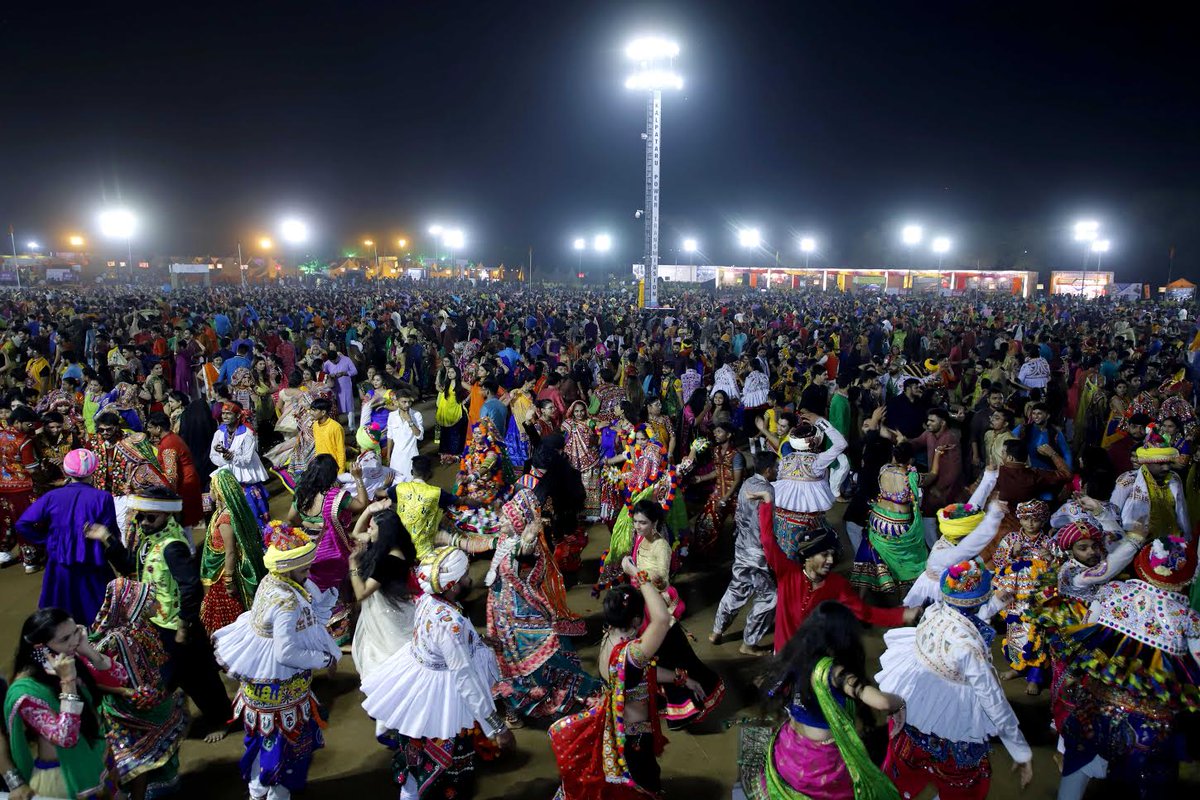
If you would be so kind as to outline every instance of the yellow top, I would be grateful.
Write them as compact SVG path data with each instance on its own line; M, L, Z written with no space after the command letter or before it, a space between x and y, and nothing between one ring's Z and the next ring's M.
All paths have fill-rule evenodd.
M345 472L345 455L344 432L341 424L334 420L326 418L323 422L314 422L313 427L316 454L330 454L336 461L340 472Z

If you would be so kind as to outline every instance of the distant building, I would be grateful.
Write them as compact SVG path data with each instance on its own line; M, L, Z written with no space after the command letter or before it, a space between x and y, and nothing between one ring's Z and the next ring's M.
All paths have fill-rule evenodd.
M901 294L926 292L957 295L975 291L990 292L1026 297L1031 295L1037 285L1037 274L1031 271L958 269L922 270L888 268L868 269L836 268L752 267L705 265L659 265L659 277L667 282L711 283L719 287L744 287L775 290L871 291L892 294ZM643 265L635 263L632 274L640 280L644 275Z

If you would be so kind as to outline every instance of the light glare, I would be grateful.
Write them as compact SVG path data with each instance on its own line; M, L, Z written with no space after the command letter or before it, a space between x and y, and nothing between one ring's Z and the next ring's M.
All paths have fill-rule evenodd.
M803 253L810 254L816 251L816 240L812 237L807 236L800 239L800 248Z
M128 239L132 237L136 228L136 219L132 212L126 209L111 209L101 213L98 218L101 231L106 237L122 239Z
M35 241L27 241L27 247L32 250L36 250L40 249L40 245Z
M648 91L670 89L681 90L683 86L683 80L681 76L668 70L646 70L630 76L625 83L625 87L630 90L641 91Z
M951 249L952 243L948 237L937 237L932 240L932 248L934 253L941 254L945 254Z
M626 48L626 54L629 59L640 62L662 59L670 59L678 56L680 51L679 44L660 37L641 37L629 43Z
M593 244L593 248L598 252L606 252L610 250L612 243L611 236L607 234L599 234L594 237Z
M290 243L303 243L308 239L309 233L307 224L303 221L295 218L284 219L280 227L280 230L283 238Z
M688 253L695 253L698 249L698 241L694 238L685 238L682 243L683 250Z
M903 227L901 234L903 243L910 246L915 245L920 243L923 237L923 228L919 225L911 224Z
M441 235L443 231L443 227L439 224L434 224L429 227L428 231L431 235L436 236Z
M465 236L462 230L456 229L444 231L443 242L444 246L450 249L461 249L465 244Z
M1091 243L1091 251L1098 253L1104 253L1110 251L1110 240L1096 240Z
M261 237L259 241L259 245L261 249L266 250L270 250L273 246L273 240L269 237Z
M70 245L76 247L82 246L86 243L83 237L78 235L71 235L68 240Z
M747 248L757 248L761 246L762 239L760 231L756 228L750 229L742 229L738 231L738 241L741 246Z
M584 250L586 247L586 240L583 238L576 238L573 242L573 248L578 251Z
M1099 228L1099 223L1094 220L1080 220L1075 223L1073 227L1075 240L1081 242L1089 242L1097 239Z

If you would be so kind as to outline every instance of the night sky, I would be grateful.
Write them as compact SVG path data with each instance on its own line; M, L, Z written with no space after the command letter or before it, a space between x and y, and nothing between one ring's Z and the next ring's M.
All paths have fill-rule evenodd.
M18 240L35 238L64 247L67 233L82 232L100 248L94 214L106 202L121 199L144 218L134 250L165 255L225 254L276 229L283 215L296 212L313 223L316 250L331 256L369 236L385 244L405 235L430 249L424 230L434 221L460 224L468 236L465 256L492 264L523 262L531 245L537 267L575 266L572 238L604 231L615 237L609 261L585 260L588 269L639 260L641 247L643 99L624 90L624 43L636 33L659 30L679 40L685 89L664 99L662 262L670 263L683 236L695 235L708 263L748 263L733 234L739 223L761 226L769 251L752 260L800 263L795 236L812 232L823 244L815 265L921 265L898 246L898 226L911 218L957 242L948 265L1078 269L1083 250L1070 241L1070 222L1083 215L1099 219L1114 247L1104 260L1120 280L1165 279L1169 249L1176 247L1174 274L1195 276L1200 253L1200 100L1190 30L1164 6L960 2L791 3L441 3L95 4L65 12L59 3L8 3L2 12L4 125L0 134L0 222L15 225Z

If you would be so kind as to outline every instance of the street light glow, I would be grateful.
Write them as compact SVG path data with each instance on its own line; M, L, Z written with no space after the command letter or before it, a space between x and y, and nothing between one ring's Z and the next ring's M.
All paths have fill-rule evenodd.
M940 236L932 239L932 249L934 253L942 255L950 251L952 245L952 241L948 237Z
M85 241L83 237L79 235L71 235L68 240L70 245L74 247L80 247L84 245Z
M683 86L682 76L669 70L661 69L649 69L634 74L627 78L625 84L626 89L637 91L648 91L672 89L681 90Z
M36 250L40 249L40 245L35 241L27 241L27 247L31 250Z
M461 249L465 244L465 236L462 230L459 229L443 230L443 244L448 248L454 250Z
M429 234L434 236L438 236L442 234L444 229L442 225L438 224L435 224L430 226L428 230Z
M270 250L273 246L273 242L271 238L267 237L261 237L258 242L261 249L266 250Z
M685 238L682 243L682 249L687 253L695 253L698 249L698 241L694 238Z
M137 222L133 213L126 209L111 209L103 212L99 215L99 223L101 231L106 237L120 239L131 239L137 227Z
M404 249L407 247L407 240L403 238L398 240L398 244L399 248Z
M372 247L376 244L375 243L372 239L367 239L363 241L363 245L367 247Z
M309 234L308 226L304 221L294 218L285 219L281 224L280 229L283 238L288 242L296 244L305 242L308 238Z
M1101 253L1109 252L1111 243L1110 240L1104 239L1106 240L1098 240L1092 241L1091 246L1092 252Z
M679 44L660 37L647 36L636 39L628 44L625 51L628 58L634 61L641 62L673 58L679 55L680 49Z
M923 229L920 225L910 224L903 227L901 233L902 240L905 245L912 246L920 243L923 237Z
M573 248L578 251L586 250L586 240L583 238L576 238L573 242Z
M802 252L808 254L815 252L817 244L815 238L809 236L805 236L800 239L799 245Z
M612 243L611 236L607 234L597 234L593 240L593 249L599 252L607 252L611 249Z
M1089 242L1097 239L1099 228L1099 222L1092 220L1082 220L1076 222L1073 227L1075 241L1082 242Z
M755 228L749 228L745 229L740 229L737 234L740 246L747 248L757 248L761 246L762 238L759 229Z

